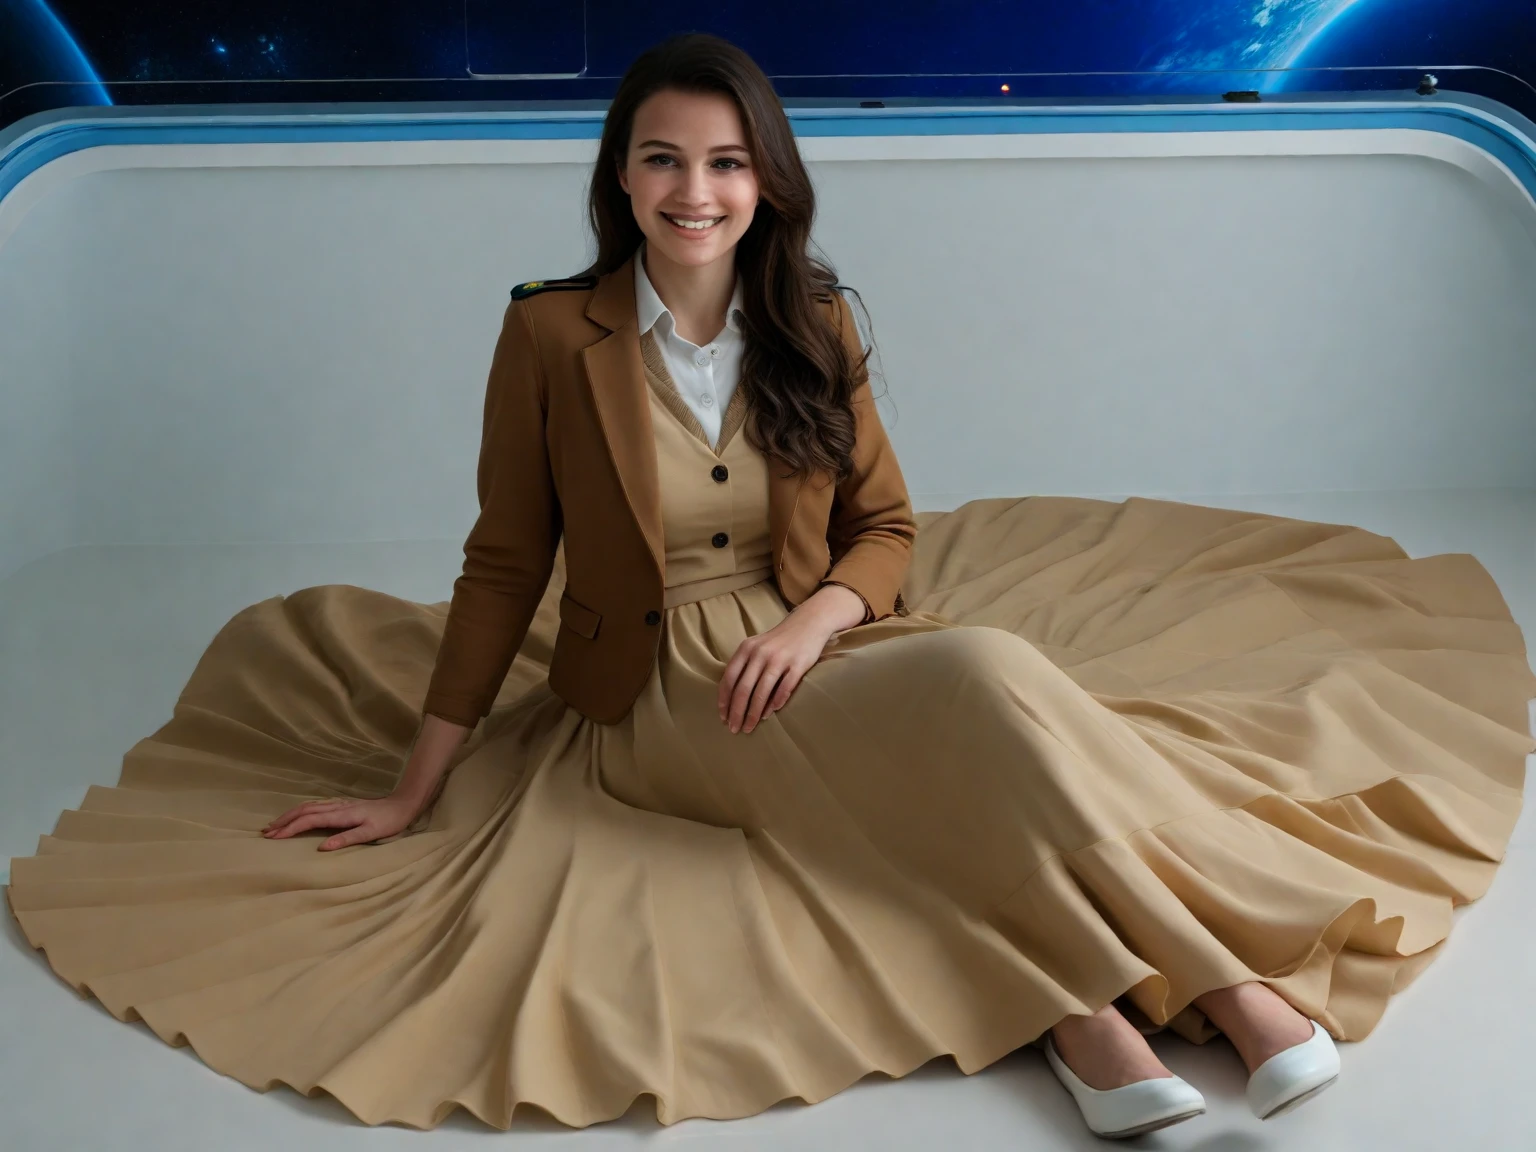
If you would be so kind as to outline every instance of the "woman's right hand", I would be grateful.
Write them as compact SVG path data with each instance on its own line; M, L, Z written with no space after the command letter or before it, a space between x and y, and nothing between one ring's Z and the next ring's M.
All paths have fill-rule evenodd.
M373 799L337 798L307 801L284 812L263 829L263 836L269 838L288 838L313 828L336 828L345 830L330 837L319 845L320 850L327 851L393 836L408 827L426 806L401 796L391 795Z
M262 829L265 838L287 838L315 827L344 829L318 845L323 851L392 837L408 828L418 816L436 801L446 785L446 773L454 754L470 733L470 728L430 714L424 717L403 772L394 790L387 796L373 799L335 798L307 801L286 811Z

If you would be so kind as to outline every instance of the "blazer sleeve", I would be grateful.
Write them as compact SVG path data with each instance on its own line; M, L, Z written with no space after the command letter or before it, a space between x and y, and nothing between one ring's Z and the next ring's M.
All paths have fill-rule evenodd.
M838 584L851 589L863 599L866 609L864 623L898 614L901 583L907 573L917 530L904 478L875 407L867 368L861 368L852 400L857 429L852 472L836 488L827 532L832 566L820 584ZM856 364L865 352L847 299L834 291L837 320L845 345Z
M489 375L483 411L483 431L477 471L479 515L465 542L462 573L455 582L447 620L422 711L471 728L487 714L524 639L551 576L562 520L546 444L548 387L527 302L515 299L507 307Z

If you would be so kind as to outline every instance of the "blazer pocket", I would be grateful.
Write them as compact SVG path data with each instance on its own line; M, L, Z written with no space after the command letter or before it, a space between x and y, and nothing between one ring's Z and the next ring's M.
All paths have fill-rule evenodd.
M600 614L572 599L568 593L563 593L559 603L559 618L563 624L587 639L594 639L597 633L602 618Z

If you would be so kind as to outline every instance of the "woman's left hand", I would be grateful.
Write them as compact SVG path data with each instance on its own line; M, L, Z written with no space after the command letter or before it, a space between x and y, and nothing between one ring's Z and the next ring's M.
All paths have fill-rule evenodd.
M762 718L783 707L807 670L818 661L832 635L863 620L865 613L864 600L849 588L831 584L823 586L774 628L743 640L729 662L720 681L718 702L721 718L733 732L752 730Z

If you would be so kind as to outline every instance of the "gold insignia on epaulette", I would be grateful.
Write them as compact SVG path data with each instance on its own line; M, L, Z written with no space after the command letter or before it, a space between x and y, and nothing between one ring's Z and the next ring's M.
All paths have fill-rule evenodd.
M516 286L511 290L512 299L521 299L547 290L579 290L594 288L598 280L595 275L547 280L537 280L523 283Z

